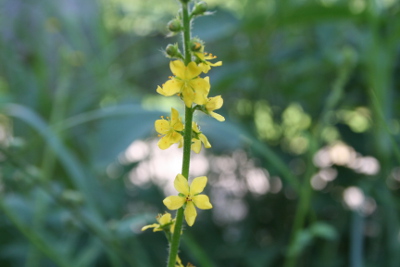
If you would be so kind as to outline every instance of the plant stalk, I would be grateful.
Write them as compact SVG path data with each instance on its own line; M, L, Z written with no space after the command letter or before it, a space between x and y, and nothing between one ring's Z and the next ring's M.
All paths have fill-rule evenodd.
M184 138L183 151L182 174L187 180L189 176L191 146L192 132L193 108L185 106L185 123ZM182 206L177 212L175 221L175 225L174 232L171 239L168 263L167 267L175 267L176 260L178 252L180 240L183 221L183 214L184 210ZM183 36L184 56L184 61L185 65L189 64L191 60L190 45L190 19L188 5L187 3L182 3Z

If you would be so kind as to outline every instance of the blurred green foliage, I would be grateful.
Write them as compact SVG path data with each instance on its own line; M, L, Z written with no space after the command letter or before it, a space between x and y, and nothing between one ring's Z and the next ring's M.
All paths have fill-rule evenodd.
M222 95L225 101L222 113L228 120L220 125L206 117L198 118L213 147L192 160L192 169L208 175L211 185L208 190L215 209L201 213L194 227L186 229L181 249L182 258L199 266L252 266L355 267L368 266L397 267L400 260L399 225L400 151L400 97L400 4L398 0L209 0L214 15L198 18L193 25L193 33L206 41L206 50L217 55L225 64L210 74L213 95ZM178 169L167 170L174 155L155 151L153 123L161 115L165 115L176 100L159 98L154 90L169 76L168 61L160 52L167 44L177 42L179 37L166 38L165 24L176 14L178 6L175 1L91 0L84 1L20 0L0 0L0 266L50 267L125 266L163 266L167 255L167 243L161 234L140 231L141 226L153 222L156 215L165 211L162 202Z

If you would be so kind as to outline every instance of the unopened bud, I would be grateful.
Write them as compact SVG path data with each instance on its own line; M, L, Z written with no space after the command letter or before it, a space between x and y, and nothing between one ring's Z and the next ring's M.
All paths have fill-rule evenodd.
M181 53L180 52L177 44L171 45L173 44L170 44L166 47L165 52L167 55L168 56L172 58L178 58L182 57Z
M200 42L196 41L191 41L190 47L191 49L191 51L196 52L200 51L203 46Z
M174 19L170 21L167 25L168 29L172 32L178 32L182 30L182 28L181 21L178 19Z
M197 3L196 3L192 11L192 15L202 15L207 11L208 7L206 2L202 1L201 1Z

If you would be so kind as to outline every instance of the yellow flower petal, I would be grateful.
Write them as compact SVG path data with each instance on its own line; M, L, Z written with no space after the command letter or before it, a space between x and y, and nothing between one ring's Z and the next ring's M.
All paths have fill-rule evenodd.
M209 142L207 138L204 134L200 134L199 137L199 138L204 145L205 148L211 148L211 144Z
M171 215L170 213L166 213L160 217L158 221L159 221L160 225L164 225L171 222Z
M207 77L203 79L199 78L192 81L191 81L190 85L195 91L193 98L193 102L194 102L199 105L203 105L207 103L208 99L208 94L210 90L210 85L208 77Z
M200 154L201 148L201 141L197 139L192 139L192 143L191 148L194 152L198 154L199 152Z
M200 52L196 52L194 53L196 57L197 57L202 61L206 60L205 59L204 53Z
M176 109L172 108L171 109L171 125L172 125L174 130L178 131L182 131L183 129L183 125L179 116L179 112Z
M217 113L213 112L209 112L209 115L221 122L226 120L225 119L222 115L221 115Z
M175 179L174 182L174 186L177 191L182 194L186 196L190 195L189 194L189 187L187 179L182 175L180 174L178 174Z
M174 124L178 122L179 120L179 113L176 109L172 108L171 109L171 124Z
M163 89L162 87L158 86L156 92L162 95L166 96L166 94Z
M191 226L194 224L197 214L197 212L194 205L191 201L188 201L186 207L184 211L185 219L188 225Z
M192 123L192 130L197 133L201 132L200 131L198 126L197 123L193 122Z
M206 108L208 111L212 111L221 108L223 104L223 100L221 96L219 94L218 96L212 97L210 97L207 104L206 103Z
M193 91L189 88L184 90L183 89L182 94L183 100L186 106L190 108L192 105L195 98L195 95Z
M201 62L199 65L199 66L202 70L205 73L209 73L207 72L211 69L211 65L213 67L221 66L222 65L222 61L217 61L219 62L213 63L212 63L207 60L212 60L216 58L217 57L210 54L206 54L202 51L201 51L199 52L194 53L195 55Z
M199 105L203 105L207 103L207 94L196 93L194 96L193 102Z
M161 119L160 120L156 120L155 123L155 127L156 131L160 134L165 134L169 131L170 127L169 122L167 120Z
M180 92L183 85L183 82L174 78L172 78L163 84L161 92L160 93L158 88L157 91L157 92L165 96L171 96L176 94Z
M194 196L200 193L204 190L205 187L207 182L207 177L205 176L200 176L202 177L198 177L193 180L190 187L190 195L193 196Z
M170 67L171 71L173 74L174 75L181 78L182 80L185 75L185 67L184 63L180 60L170 61Z
M207 53L206 54L204 58L207 60L215 59L217 57L211 54ZM209 63L208 61L207 63Z
M181 131L185 128L184 127L183 123L179 120L178 122L173 125L173 129L176 131Z
M204 79L202 78L197 78L189 80L187 80L186 84L182 89L182 96L185 103L187 107L191 107L192 103L194 102L197 104L201 105L206 104L207 100L207 96L210 89L209 77L205 77Z
M150 224L152 225L147 225L143 227L142 227L141 231L144 231L150 228L153 228L161 226L158 224Z
M167 136L169 139L171 143L172 144L180 142L181 139L183 139L183 137L180 133L174 132L171 133L167 135L169 136Z
M186 79L191 79L198 76L202 71L202 69L201 68L197 66L195 62L191 62L187 65L186 72Z
M173 210L180 209L178 208L182 207L185 202L185 198L178 196L170 196L166 198L163 201L164 204L168 209Z
M202 63L199 64L199 66L206 75L208 72L211 68L209 65L202 62Z
M171 143L170 138L167 137L169 136L165 136L163 137L159 140L157 144L160 149L164 150L170 147L173 143Z
M203 194L199 194L201 195L193 196L192 199L193 203L200 209L211 209L213 207L209 200L208 196Z
M219 61L215 63L210 63L209 61L209 65L214 67L218 66L222 66L222 61Z
M183 139L183 138L179 141L178 146L178 148L182 148L183 146L183 142L184 144Z
M189 85L196 93L206 95L209 93L210 89L211 85L210 87L209 77L204 77L206 78L198 78L194 79L189 82Z

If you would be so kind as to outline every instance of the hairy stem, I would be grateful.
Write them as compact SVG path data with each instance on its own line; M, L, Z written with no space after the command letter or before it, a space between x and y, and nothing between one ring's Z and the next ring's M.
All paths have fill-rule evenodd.
M189 176L190 158L191 147L192 131L192 125L193 113L194 111L192 107L185 107L185 125L184 136L183 155L182 170L182 174L187 180ZM183 213L184 209L180 208L177 212L176 216L174 232L172 236L170 247L168 262L168 267L174 267L175 265L179 247L181 232L183 221ZM185 65L189 64L191 60L190 45L190 20L188 8L188 3L182 3L183 36L184 56L184 61Z

